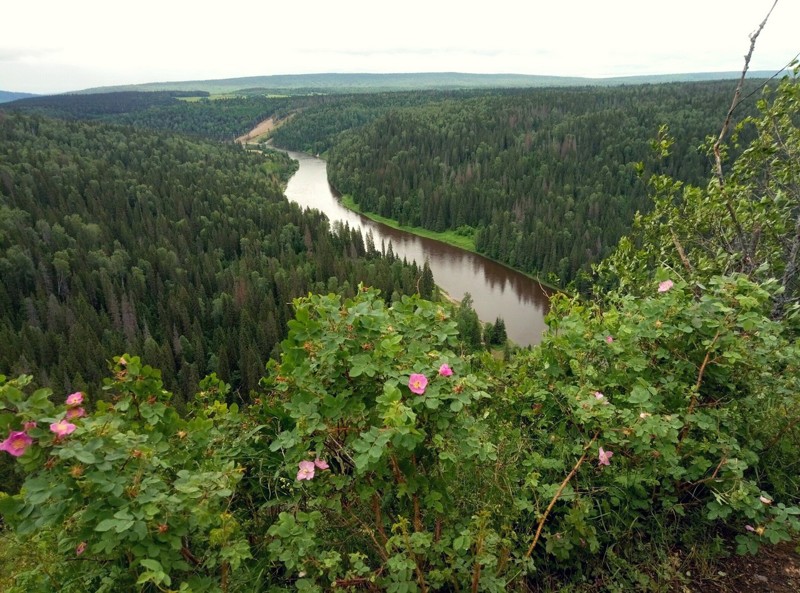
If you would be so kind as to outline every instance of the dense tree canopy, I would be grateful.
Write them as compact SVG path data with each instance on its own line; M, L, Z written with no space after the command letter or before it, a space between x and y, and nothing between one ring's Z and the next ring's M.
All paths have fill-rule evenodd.
M99 384L108 360L115 353L134 350L163 371L166 384L181 395L193 393L204 374L215 372L245 394L256 386L268 357L275 354L284 336L292 298L312 291L352 293L360 281L380 287L388 298L397 293L415 292L421 269L367 251L360 233L348 228L334 227L319 213L305 212L285 200L281 188L293 169L291 161L281 153L250 153L239 148L122 127L0 113L0 330L0 371L11 374L33 373L41 384L60 390L76 390Z
M573 279L578 271L609 254L619 238L630 228L635 212L650 208L637 164L650 161L650 144L664 122L680 140L661 171L687 182L698 182L709 172L709 160L699 147L723 118L732 84L716 82L611 88L529 90L431 101L424 105L391 110L365 126L337 137L329 158L329 176L339 191L349 195L364 211L377 213L405 224L437 230L471 230L478 251L521 270L546 276L555 273L563 282Z

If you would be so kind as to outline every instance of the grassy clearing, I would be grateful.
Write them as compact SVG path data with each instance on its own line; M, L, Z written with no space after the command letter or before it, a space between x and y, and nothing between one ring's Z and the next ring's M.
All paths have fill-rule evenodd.
M452 231L438 232L420 227L401 225L394 220L373 213L365 212L356 204L350 196L345 195L341 197L342 205L370 219L396 229L427 238L443 242L471 252L476 253L474 238L457 234Z

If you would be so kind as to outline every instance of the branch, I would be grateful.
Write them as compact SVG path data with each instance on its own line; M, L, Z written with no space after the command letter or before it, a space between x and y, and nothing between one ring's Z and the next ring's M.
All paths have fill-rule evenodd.
M680 257L682 263L687 270L690 274L694 272L693 267L688 259L682 246L676 234L672 228L670 228L671 236L675 247Z
M781 282L784 292L776 296L771 315L773 320L778 320L783 316L785 304L789 301L791 294L789 286L794 280L798 270L797 262L800 251L800 213L799 211L795 223L795 232L787 258L786 266Z
M692 392L690 403L686 413L686 418L685 423L680 433L676 449L676 453L680 451L681 445L689 429L689 418L693 412L696 406L699 392L705 371L710 361L710 355L716 343L720 336L720 330L718 330L710 343L702 363L699 370L697 380Z
M544 524L556 502L560 497L568 483L576 473L586 458L590 447L597 439L599 435L599 430L584 448L584 453L563 481L550 502L545 512L540 520L533 540L524 557L526 559L530 557L540 537Z
M767 15L756 30L750 36L750 47L748 52L745 56L745 62L741 76L736 88L733 99L720 133L713 147L713 151L715 159L715 172L719 187L725 200L725 206L734 225L741 249L746 251L746 244L744 240L744 232L731 203L723 191L725 185L720 148L729 128L733 113L740 103L741 92L754 50L756 41L776 5L778 0L775 0ZM753 262L750 253L745 253L745 257L748 262Z
M728 112L720 133L713 147L713 151L715 156L716 170L717 177L720 188L724 186L724 179L720 154L720 146L726 135L730 124L733 113L740 103L740 98L742 89L751 58L754 51L756 41L772 12L777 4L778 0L775 0L772 6L764 19L756 30L750 36L751 45L748 52L745 56L745 62L741 76L734 94L733 100Z

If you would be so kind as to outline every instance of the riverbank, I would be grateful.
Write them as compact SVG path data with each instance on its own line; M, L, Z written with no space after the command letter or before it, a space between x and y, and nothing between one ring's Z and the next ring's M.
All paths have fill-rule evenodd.
M556 292L563 292L561 288L545 283L538 277L507 265L503 262L489 257L477 251L475 247L474 238L460 235L452 231L438 232L420 227L403 225L392 219L376 214L363 211L350 195L339 195L339 200L342 206L375 222L383 224L394 229L441 242L485 258L536 281L545 289L551 293Z
M464 250L476 253L474 239L470 237L459 235L452 231L440 232L434 231L420 227L401 225L395 220L372 213L363 211L357 203L348 195L343 195L339 198L343 206L365 217L395 229L442 242Z

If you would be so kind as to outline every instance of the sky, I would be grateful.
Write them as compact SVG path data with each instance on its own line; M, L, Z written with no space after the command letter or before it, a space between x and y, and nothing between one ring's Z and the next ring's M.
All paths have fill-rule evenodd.
M479 3L462 0L405 0L396 3L377 0L138 0L134 2L109 0L7 0L2 11L4 24L0 42L0 90L48 94L112 85L270 75L334 72L432 72L507 73L597 77L698 72L741 71L750 43L749 37L768 13L775 0L493 0ZM757 42L750 69L778 71L800 52L800 0L779 0Z

